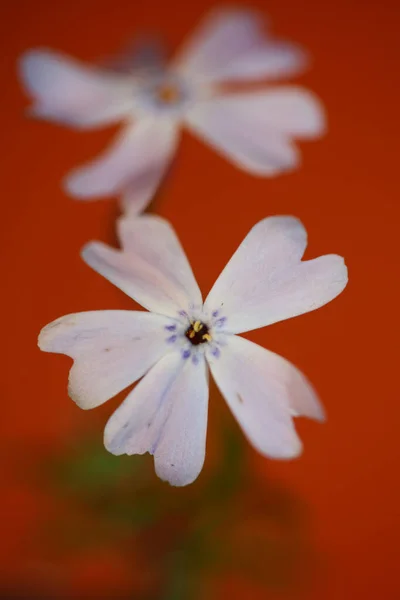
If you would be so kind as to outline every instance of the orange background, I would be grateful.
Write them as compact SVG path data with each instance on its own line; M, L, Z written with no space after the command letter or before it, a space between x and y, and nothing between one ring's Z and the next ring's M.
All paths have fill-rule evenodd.
M286 463L267 461L251 453L258 477L270 480L303 500L308 510L306 533L312 557L297 556L298 567L305 572L300 586L289 581L280 591L260 592L250 586L246 591L254 597L338 600L379 598L400 599L399 558L400 511L399 460L398 324L399 298L399 125L400 9L397 2L342 0L273 0L251 4L269 13L275 33L304 45L314 55L314 67L296 81L320 94L329 116L329 133L323 140L302 144L303 166L299 171L270 180L256 179L236 169L197 140L185 134L176 163L155 204L155 210L172 221L187 252L202 290L206 292L252 224L270 214L293 214L301 218L309 232L308 258L335 251L346 258L350 275L350 285L339 298L321 310L250 334L251 339L291 359L314 381L329 415L326 425L298 422L306 452L299 460ZM79 250L89 238L114 243L113 220L118 212L114 201L81 204L65 197L59 184L66 171L101 152L113 134L113 130L79 133L22 117L27 101L16 78L16 60L23 51L36 45L55 48L88 61L110 55L139 31L162 31L170 48L174 50L212 3L204 2L106 0L4 2L0 10L1 152L1 220L2 334L1 389L2 406L0 524L3 542L0 549L0 585L11 587L23 582L32 590L65 589L79 593L123 589L132 565L125 564L122 551L101 549L69 560L42 559L35 530L55 511L53 498L30 480L37 456L53 451L94 418L99 439L110 405L99 416L79 411L65 394L69 359L39 353L35 337L44 324L66 313L94 309L132 307L130 300L91 270L79 259ZM213 587L214 597L243 597L244 591L227 579ZM213 393L211 414L223 400Z

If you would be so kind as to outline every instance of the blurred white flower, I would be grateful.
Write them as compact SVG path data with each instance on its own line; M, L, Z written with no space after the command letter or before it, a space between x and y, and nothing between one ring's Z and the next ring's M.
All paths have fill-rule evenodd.
M313 138L322 134L325 126L322 108L317 98L307 90L295 86L269 87L264 90L230 93L222 93L221 84L228 82L248 82L261 79L275 79L293 75L303 70L307 62L304 52L290 43L275 41L263 32L261 19L251 11L213 11L170 65L162 67L160 56L152 65L151 53L139 53L130 73L112 72L89 66L52 51L38 50L28 51L21 59L20 70L23 83L36 102L31 110L36 116L80 128L92 128L122 121L126 125L110 149L98 159L74 171L65 181L66 190L74 197L87 200L121 194L124 209L132 213L142 212L151 200L175 153L182 125L186 127L239 167L257 176L272 176L294 168L299 164L299 155L291 138Z
M90 409L100 405L143 376L140 381L110 418L105 429L105 447L115 455L152 453L158 476L174 485L186 485L195 480L203 466L205 455L208 397L208 366L222 394L251 444L262 454L275 458L293 458L302 451L291 417L302 415L319 420L324 418L323 410L311 385L297 368L280 356L236 335L317 309L337 296L347 284L347 270L342 258L336 255L326 255L309 261L300 261L307 244L306 230L294 217L273 217L264 219L254 226L226 266L204 302L188 261L171 226L159 217L148 216L137 219L121 219L118 224L122 252L93 241L83 249L83 259L94 269L151 312L110 310L72 314L60 318L46 326L40 333L39 346L43 351L68 354L75 362L69 375L69 394L81 408Z

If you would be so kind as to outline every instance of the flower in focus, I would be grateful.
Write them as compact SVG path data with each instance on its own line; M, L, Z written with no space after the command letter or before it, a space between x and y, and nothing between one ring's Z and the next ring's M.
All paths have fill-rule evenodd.
M253 227L218 278L204 302L188 261L171 226L163 218L149 216L136 219L121 219L117 225L122 251L92 241L83 249L83 258L89 265L149 311L106 310L73 314L62 317L44 327L39 336L39 346L43 351L67 354L75 360L69 376L69 395L82 409L89 409L100 405L142 377L106 424L104 440L106 448L115 455L152 453L158 476L174 485L186 485L195 480L202 468L205 456L208 402L208 366L221 392L250 443L262 454L274 458L289 459L301 453L301 444L293 424L293 417L302 415L319 420L323 419L323 410L311 385L300 371L285 359L237 335L319 308L337 296L347 284L347 270L342 258L336 255L326 255L309 261L300 261L307 244L306 230L294 217L268 217Z
M122 121L125 125L114 144L98 159L72 172L67 178L65 184L68 194L84 200L120 194L124 210L133 214L141 212L150 202L169 166L177 148L181 127L186 127L239 167L254 175L270 177L294 168L299 164L299 155L292 138L313 138L322 134L324 129L324 115L318 99L307 90L294 86L269 87L265 90L224 93L221 85L227 83L244 83L262 79L277 79L293 75L303 70L307 61L304 52L290 43L276 41L263 32L261 19L250 11L213 11L167 68L158 56L154 62L147 52L132 59L132 70L124 73L89 66L52 51L38 50L28 51L22 58L20 67L23 84L34 99L32 114L84 130Z

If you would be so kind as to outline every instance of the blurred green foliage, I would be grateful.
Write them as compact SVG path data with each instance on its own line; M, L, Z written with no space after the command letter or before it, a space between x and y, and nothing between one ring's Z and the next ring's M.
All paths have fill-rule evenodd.
M49 462L45 472L45 484L65 505L63 516L50 521L46 541L53 553L90 552L91 548L116 546L128 554L139 549L141 562L152 576L142 600L196 600L202 597L203 584L211 578L227 575L242 578L266 589L277 586L298 585L310 552L307 536L307 514L302 502L288 492L262 478L254 472L248 448L237 428L225 427L221 433L221 450L217 460L212 461L212 467L206 469L195 483L184 488L174 488L156 478L151 456L117 457L107 453L103 446L90 440L79 442Z

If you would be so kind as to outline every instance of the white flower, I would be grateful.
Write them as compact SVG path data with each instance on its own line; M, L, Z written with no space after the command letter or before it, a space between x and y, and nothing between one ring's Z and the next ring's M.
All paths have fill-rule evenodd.
M204 302L188 261L171 226L163 218L147 216L136 219L121 219L118 224L119 236L123 250L119 251L98 242L91 242L83 249L83 258L90 266L151 312L114 310L78 313L62 317L46 326L39 336L41 350L67 354L75 360L69 376L69 394L81 408L90 409L100 405L143 376L108 421L105 431L105 447L115 455L153 453L158 476L174 485L186 485L195 480L202 468L205 456L208 396L208 366L222 394L251 444L262 454L275 458L291 458L300 454L301 446L291 417L302 415L322 421L324 414L313 389L301 372L283 358L237 335L319 308L337 296L347 284L347 270L342 258L336 255L326 255L309 261L300 261L306 247L306 230L294 217L273 217L264 219L254 226L226 266Z
M145 70L133 69L131 73L110 72L89 66L52 51L32 50L23 55L20 66L23 83L35 101L32 112L37 116L79 128L92 128L122 121L125 126L111 148L96 160L74 171L66 180L66 190L73 196L85 200L121 194L124 209L132 213L140 213L151 200L175 153L183 125L239 167L257 176L271 176L295 168L299 163L299 154L291 138L313 138L322 134L325 126L323 111L317 98L306 90L295 86L269 87L263 90L231 93L223 93L220 85L229 82L247 82L259 79L275 79L293 75L304 69L306 62L305 54L294 45L274 40L263 33L261 20L256 14L246 11L214 11L206 20L168 67Z

